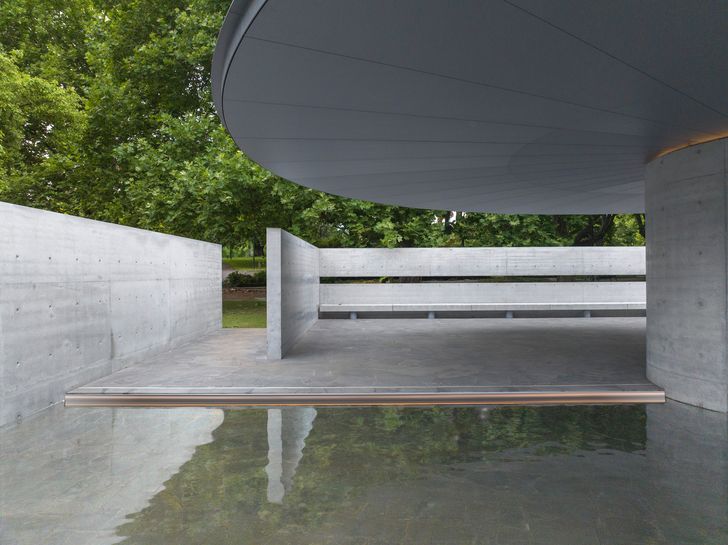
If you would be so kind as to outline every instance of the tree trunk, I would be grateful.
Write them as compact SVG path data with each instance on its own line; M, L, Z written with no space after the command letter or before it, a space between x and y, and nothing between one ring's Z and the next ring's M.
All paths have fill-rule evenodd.
M263 257L264 255L264 246L262 242L257 239L256 238L253 242L253 257Z
M614 214L604 214L600 216L589 216L588 224L578 232L574 238L573 246L593 246L602 245L607 235L614 225ZM595 230L595 222L600 224L599 228Z

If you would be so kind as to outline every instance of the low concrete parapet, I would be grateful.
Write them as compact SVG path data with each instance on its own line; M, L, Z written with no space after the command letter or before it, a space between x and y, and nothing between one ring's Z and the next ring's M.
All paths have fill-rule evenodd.
M349 278L354 277L444 277L585 276L645 276L645 247L467 247L463 248L348 248L320 249L321 277Z
M646 306L645 281L625 281L460 282L354 283L321 284L319 309L322 317L343 317L354 314L358 317L438 317L539 316L544 315L557 316L644 315ZM322 277L335 278L394 276L416 277L422 279L442 277L543 277L547 276L588 277L600 276L619 277L638 277L645 274L645 247L546 247L542 248L413 248L391 249L320 249Z

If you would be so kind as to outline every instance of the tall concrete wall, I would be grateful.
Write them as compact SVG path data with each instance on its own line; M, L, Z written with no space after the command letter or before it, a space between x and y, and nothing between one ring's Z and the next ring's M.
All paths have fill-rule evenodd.
M728 244L728 178L726 170L727 140L720 140L679 150L658 159L648 165L646 179L647 257L647 376L654 383L664 388L668 397L714 410L728 411L728 303L727 298Z
M281 359L295 343L318 319L319 291L319 249L312 245L280 229L271 228L267 230L267 354L269 359Z
M426 277L449 276L500 276L637 275L645 275L645 247L532 247L528 248L408 248L386 249L321 249L321 277L332 277L422 276Z
M220 327L221 323L221 249L218 245L18 206L0 202L0 425L30 414L61 400L66 391Z

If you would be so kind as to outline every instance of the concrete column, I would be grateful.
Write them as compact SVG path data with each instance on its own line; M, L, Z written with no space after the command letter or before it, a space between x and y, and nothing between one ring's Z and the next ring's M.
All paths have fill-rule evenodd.
M728 138L682 149L656 159L648 165L646 175L647 265L647 378L666 390L666 395L672 399L718 411L728 412L728 291L726 287L728 266L728 175L726 169L726 152Z

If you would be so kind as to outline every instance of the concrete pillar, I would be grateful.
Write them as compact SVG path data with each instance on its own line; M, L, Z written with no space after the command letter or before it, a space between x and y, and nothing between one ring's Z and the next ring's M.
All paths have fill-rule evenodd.
M728 290L726 285L728 266L728 177L726 169L727 138L682 149L656 159L648 165L646 175L647 276L647 378L666 390L666 395L672 399L718 411L728 412Z

